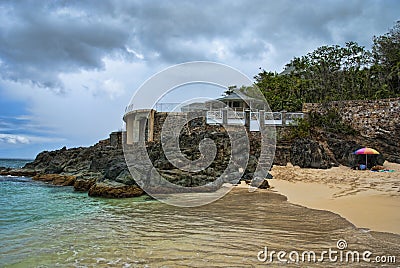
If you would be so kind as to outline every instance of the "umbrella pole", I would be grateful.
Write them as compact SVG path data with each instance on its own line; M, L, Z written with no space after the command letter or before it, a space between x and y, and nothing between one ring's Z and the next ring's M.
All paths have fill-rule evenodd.
M368 169L367 164L367 157L368 155L366 153L366 171Z

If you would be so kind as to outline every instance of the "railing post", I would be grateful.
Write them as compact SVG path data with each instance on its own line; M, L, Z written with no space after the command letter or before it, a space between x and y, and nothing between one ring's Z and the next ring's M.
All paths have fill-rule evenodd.
M154 126L155 114L155 110L153 109L151 109L147 120L147 128L148 136L147 141L151 142L152 140L153 142L154 134Z
M245 111L244 117L245 115L245 127L248 132L250 131L250 111L251 110L247 109Z
M259 110L259 124L260 130L264 128L265 126L265 111L263 110Z
M223 108L222 111L222 124L227 125L228 123L228 110L225 108Z
M282 122L282 126L286 126L287 112L288 111L284 110L282 112L281 110Z

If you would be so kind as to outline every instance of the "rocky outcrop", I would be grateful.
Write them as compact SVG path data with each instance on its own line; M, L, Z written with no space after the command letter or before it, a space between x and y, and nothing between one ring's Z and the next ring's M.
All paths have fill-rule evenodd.
M0 169L0 175L24 176L31 177L35 180L62 186L73 186L76 191L90 192L93 196L116 197L127 197L136 196L144 192L137 190L137 186L134 179L130 175L126 165L123 153L121 146L111 146L109 140L104 140L92 146L67 149L65 147L59 150L41 152L33 162L26 164L22 169ZM115 182L105 184L104 181ZM124 190L128 193L123 194Z
M0 168L0 175L28 176L34 179L57 185L73 186L76 191L88 192L90 196L97 196L117 198L137 196L143 194L127 167L121 146L111 146L108 141L104 140L90 147L64 148L54 151L40 153L35 160L21 169ZM189 160L194 160L201 156L198 145L203 139L208 138L214 140L217 147L216 157L210 166L199 172L190 172L181 170L172 165L165 155L161 144L157 142L147 143L146 152L157 172L170 182L187 188L182 188L182 192L188 189L192 191L213 191L218 188L218 184L208 185L220 177L228 166L230 160L231 146L228 135L217 126L205 130L199 129L190 133L183 133L179 140L181 151ZM356 141L352 138L340 136L330 133L320 132L307 139L281 140L277 142L274 164L285 165L289 162L302 168L329 168L334 165L342 164L349 165L358 161L352 152L361 147L361 141ZM259 133L250 133L250 153L248 163L242 179L249 183L253 181L255 187L268 188L268 172L261 170L256 171L257 165L264 164L267 168L272 160L271 156L265 156L260 160L261 142ZM169 189L162 185L152 187L153 192L168 193ZM370 158L368 163L375 164L382 164L382 160ZM225 176L221 182L229 182L230 176ZM229 174L235 174L239 171L234 168ZM136 164L140 166L140 159L135 159Z
M76 191L87 191L90 196L115 197L133 197L143 194L128 169L121 146L112 146L108 140L104 140L92 146L67 149L65 147L59 150L41 152L33 162L27 164L24 168L14 170L8 169L0 170L6 174L21 176L29 176L35 179L56 185L73 186ZM224 182L230 182L232 175L221 176L227 168L231 157L231 145L229 135L218 126L208 126L207 130L199 128L188 133L182 133L179 140L181 151L188 159L195 160L200 157L199 144L204 139L213 139L217 147L216 157L210 166L199 172L190 172L179 169L172 165L165 155L163 148L159 142L149 142L146 146L146 152L157 172L170 182L184 187L178 191L187 192L204 192L215 191ZM256 168L259 164L260 150L260 135L252 133L250 137L250 154L248 164L243 177L250 181L255 176ZM151 188L153 192L166 193L175 191L164 185L156 185ZM235 150L236 155L246 155L244 146L238 146ZM229 174L239 174L239 169L236 164L230 166ZM268 173L257 172L257 177L263 180ZM265 165L272 161L272 157L261 159ZM140 159L134 159L136 165L141 165ZM212 184L218 177L222 177L221 181ZM268 187L266 182L262 187ZM135 145L130 149L135 150Z
M49 183L66 186L73 186L76 191L87 191L90 196L97 196L118 198L123 197L134 197L144 193L137 184L128 169L121 144L111 144L110 140L104 140L92 146L67 149L63 148L55 151L45 151L39 154L33 162L27 164L24 168L18 169L0 168L0 175L27 176ZM324 169L341 164L351 166L364 161L364 156L355 156L352 152L367 145L381 151L382 155L368 157L368 165L382 165L385 158L391 161L400 163L400 152L398 148L398 144L386 136L379 139L372 139L361 136L346 136L315 129L309 138L287 140L279 139L275 148L269 147L270 142L263 143L266 150L272 152L268 155L261 155L261 138L260 133L249 133L250 147L248 152L242 144L233 149L237 156L249 154L247 166L241 179L262 188L268 188L268 169L272 162L276 165L285 165L289 162L303 168L315 168ZM182 154L188 159L193 161L201 157L199 143L205 139L210 139L214 141L216 146L216 157L207 168L198 172L185 171L174 166L165 155L163 148L159 142L148 142L142 153L151 160L152 165L159 174L168 181L177 185L183 186L182 191L187 191L188 187L196 191L214 191L224 182L237 183L231 180L232 175L240 174L237 163L228 168L228 164L231 159L231 151L232 147L230 138L221 126L206 125L201 127L195 127L181 133L179 140L179 146ZM170 191L167 185L151 185L153 192L166 193ZM132 165L142 166L141 159L134 158ZM218 183L212 184L219 177L223 178ZM133 144L129 150L138 150ZM226 169L229 169L227 174L223 175Z

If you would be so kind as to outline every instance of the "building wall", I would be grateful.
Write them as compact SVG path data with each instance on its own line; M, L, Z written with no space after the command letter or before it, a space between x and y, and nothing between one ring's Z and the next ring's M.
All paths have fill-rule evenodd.
M400 134L399 130L400 126L400 98L394 98L388 99L362 101L339 101L321 104L315 103L307 103L303 105L303 112L308 113L312 112L323 113L330 109L336 109L343 121L351 125L355 129L359 131L361 135L372 138L383 136L393 135L397 138Z

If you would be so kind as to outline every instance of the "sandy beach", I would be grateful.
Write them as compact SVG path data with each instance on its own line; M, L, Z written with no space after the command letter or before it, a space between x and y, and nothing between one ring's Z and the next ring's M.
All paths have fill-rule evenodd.
M388 232L400 234L400 164L385 162L384 167L395 172L378 172L353 170L347 167L341 166L325 170L309 169L302 169L298 167L290 165L284 166L274 166L270 172L275 178L269 181L273 191L287 196L289 202L310 208L331 211L340 215L348 220L358 227L384 232Z

